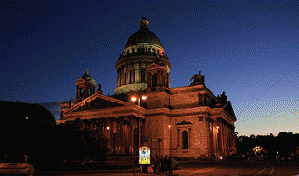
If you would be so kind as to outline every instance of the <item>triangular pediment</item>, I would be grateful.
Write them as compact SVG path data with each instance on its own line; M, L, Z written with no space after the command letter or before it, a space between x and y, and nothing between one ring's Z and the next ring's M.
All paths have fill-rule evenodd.
M81 102L78 103L71 108L64 112L67 114L73 112L83 111L90 110L95 110L100 109L117 107L124 106L130 106L131 104L127 102L122 101L114 98L110 97L97 93L96 93L91 96L87 98Z
M146 70L148 71L155 70L160 70L161 69L165 70L167 69L163 66L159 65L155 63L152 63L152 64L148 66Z

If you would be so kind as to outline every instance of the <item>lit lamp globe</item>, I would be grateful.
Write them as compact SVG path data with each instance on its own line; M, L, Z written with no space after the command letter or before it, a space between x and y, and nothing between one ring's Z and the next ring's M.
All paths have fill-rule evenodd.
M146 100L148 98L146 96L142 96L142 100Z
M133 97L132 96L131 101L135 102L137 99L136 97Z

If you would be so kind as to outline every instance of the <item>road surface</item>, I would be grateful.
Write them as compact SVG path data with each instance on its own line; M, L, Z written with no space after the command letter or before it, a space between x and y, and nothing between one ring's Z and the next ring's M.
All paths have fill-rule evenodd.
M220 176L218 175L227 176L241 176L246 175L255 176L260 175L297 176L299 175L299 169L298 165L288 164L271 164L264 162L239 162L241 163L227 164L213 164L205 163L207 164L195 163L184 163L180 165L178 169L173 171L173 174L159 174L162 175L189 176ZM134 175L139 176L143 176L150 175L154 176L153 170L149 166L148 173L135 172L131 169L125 170L109 170L87 171L74 171L52 172L38 172L35 174L36 176L43 175L48 175L71 176L132 176Z

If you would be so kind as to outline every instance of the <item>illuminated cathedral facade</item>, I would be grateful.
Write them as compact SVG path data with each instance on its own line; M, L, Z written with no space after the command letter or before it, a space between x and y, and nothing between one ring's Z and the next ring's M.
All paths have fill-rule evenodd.
M190 85L182 87L170 88L170 74L171 64L158 37L148 29L149 21L143 16L140 25L140 30L130 36L122 53L117 60L115 64L117 72L117 85L114 95L107 96L102 94L101 87L89 74L88 71L76 82L77 89L75 102L69 102L61 103L61 114L60 123L78 123L93 130L97 130L103 137L108 138L109 154L116 155L136 155L140 146L149 146L151 149L151 156L169 155L173 157L199 157L203 156L210 157L214 156L219 157L235 153L236 149L234 129L234 123L236 119L232 106L224 92L216 97L210 90L206 87L204 77L200 72L191 77L190 81L193 81Z

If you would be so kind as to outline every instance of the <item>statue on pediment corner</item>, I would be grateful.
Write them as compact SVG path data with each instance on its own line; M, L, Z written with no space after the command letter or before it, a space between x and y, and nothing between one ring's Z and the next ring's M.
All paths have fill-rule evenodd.
M204 75L201 75L201 71L199 71L199 74L195 74L191 77L190 81L192 81L193 79L193 81L190 85L190 86L199 85L204 85Z
M102 94L103 92L101 89L101 84L98 84L98 86L97 93Z

